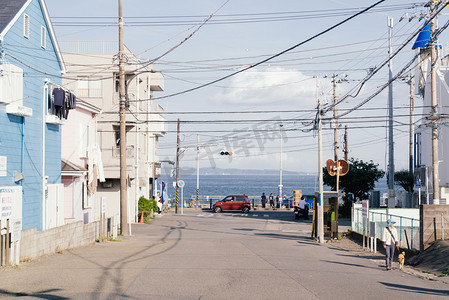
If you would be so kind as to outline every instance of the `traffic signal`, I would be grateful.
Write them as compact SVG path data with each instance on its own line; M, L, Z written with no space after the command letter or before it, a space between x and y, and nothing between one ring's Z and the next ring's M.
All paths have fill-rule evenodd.
M233 153L228 151L222 151L218 154L223 155L227 155L231 156Z

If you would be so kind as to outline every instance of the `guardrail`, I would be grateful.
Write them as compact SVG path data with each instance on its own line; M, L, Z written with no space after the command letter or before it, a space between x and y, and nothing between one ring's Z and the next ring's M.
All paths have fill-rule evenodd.
M419 219L381 212L370 210L369 213L369 222L375 222L375 238L382 240L383 228L385 228L387 220L390 219L395 222L395 226L399 235L399 245L402 247L412 249L419 249L420 241L420 221ZM352 230L363 235L363 225L362 208L354 207L351 218L352 222Z

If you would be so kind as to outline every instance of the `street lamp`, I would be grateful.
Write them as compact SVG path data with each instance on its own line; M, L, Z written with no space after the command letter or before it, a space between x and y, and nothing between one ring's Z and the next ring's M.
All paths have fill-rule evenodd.
M280 124L280 182L278 187L279 203L279 207L280 209L282 205L283 193L282 172L283 166L282 158L283 150L283 124Z

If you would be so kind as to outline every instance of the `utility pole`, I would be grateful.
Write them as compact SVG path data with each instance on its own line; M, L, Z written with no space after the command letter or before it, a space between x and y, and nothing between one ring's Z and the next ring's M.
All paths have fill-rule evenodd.
M283 162L282 158L283 152L283 124L280 124L280 181L278 195L279 193L279 208L281 208L283 199L283 176L282 171L283 173Z
M349 126L345 125L345 130L344 141L345 145L344 156L345 161L348 161L348 155L349 151L348 146L348 127Z
M395 200L394 179L394 154L393 131L393 89L392 76L393 78L392 62L391 58L392 54L392 41L391 43L393 24L393 18L387 16L387 23L389 30L389 84L388 105L389 127L389 153L388 176L388 206L394 207Z
M336 81L336 76L337 76L334 72L333 77L333 105L334 125L334 160L337 164L338 158L338 131L337 126L338 128L337 113L337 99L336 86L337 88Z
M409 136L409 171L413 176L413 122L414 102L414 94L413 96L414 88L414 77L412 74L410 77L410 115Z
M435 22L433 17L430 22L431 32L431 46L430 44L431 52L431 115L430 119L432 123L432 153L433 175L433 204L439 204L440 193L439 182L439 174L438 141L438 123L437 125L438 117L437 105L436 84L436 52L435 45L436 47L435 34ZM431 14L433 15L435 9L435 5L434 1L431 1Z
M197 172L197 178L196 195L196 203L198 206L199 202L199 140L200 142L199 134L197 134L197 166L196 164Z
M128 207L127 198L127 175L126 152L126 113L125 109L126 93L125 87L124 48L123 13L123 5L122 0L119 0L119 80L120 92L119 96L120 100L119 110L120 120L120 232L122 236L127 236L129 229L127 211Z
M179 178L179 166L180 146L180 120L178 117L177 122L177 143L176 162L176 194L175 211L176 215L178 213L178 209L179 193L179 184L178 186Z
M319 243L324 243L324 231L323 208L323 179L322 146L322 121L321 102L318 98L318 158L319 180L319 195L318 204L317 227L318 239Z

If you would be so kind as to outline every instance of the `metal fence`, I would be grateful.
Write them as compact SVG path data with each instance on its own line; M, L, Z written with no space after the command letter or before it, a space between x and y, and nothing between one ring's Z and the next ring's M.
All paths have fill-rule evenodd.
M369 221L375 223L375 238L382 240L383 229L386 227L387 220L390 219L395 222L395 226L399 235L399 245L402 247L412 249L419 249L420 241L420 220L414 218L391 214L370 210L369 213ZM357 208L355 207L352 212L352 230L363 235L363 225L362 208ZM369 224L365 224L365 228L369 228Z

